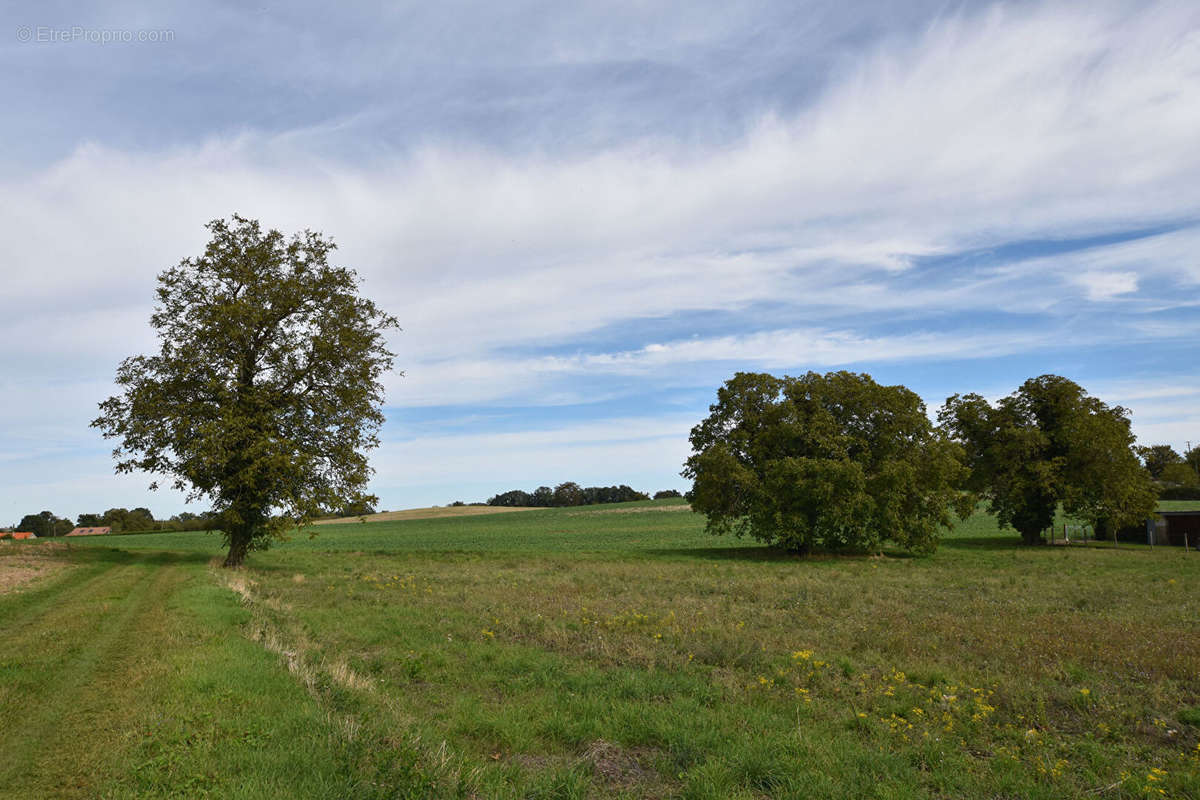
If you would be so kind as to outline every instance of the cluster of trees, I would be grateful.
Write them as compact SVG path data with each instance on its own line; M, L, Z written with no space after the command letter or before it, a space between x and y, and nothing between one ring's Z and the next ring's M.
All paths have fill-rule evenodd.
M1146 469L1159 488L1160 497L1167 499L1200 499L1200 444L1180 454L1167 444L1159 444L1136 448Z
M602 487L582 487L574 482L564 482L553 488L542 486L531 492L520 490L514 490L495 495L487 500L487 505L494 506L523 507L562 507L647 500L649 496L626 485Z
M359 501L344 504L337 508L329 510L327 516L338 518L362 516L368 516L378 513L374 504L368 500L357 500Z
M123 508L113 508L99 514L91 513L80 514L77 519L79 527L111 527L113 532L137 532L159 530L162 523L156 520L150 510L142 506L131 510Z
M682 474L694 481L689 497L695 510L706 514L709 533L745 535L802 553L817 548L875 551L885 538L914 551L933 551L941 530L952 524L952 512L965 517L981 498L1003 525L1015 528L1027 544L1040 542L1058 507L1106 532L1140 522L1154 512L1157 490L1138 458L1126 409L1106 405L1066 378L1048 374L1025 382L1015 393L993 404L976 393L949 397L933 425L920 398L904 386L882 386L864 374L840 372L779 378L767 374L739 373L722 387L708 417L691 431L692 453Z
M58 516L49 511L25 515L14 529L33 532L39 537L64 536L76 527L110 527L114 533L157 531L183 531L211 529L215 527L216 517L211 511L199 514L184 512L173 516L167 520L156 520L149 509L140 507L131 510L123 508L112 508L102 513L81 513L74 522L68 518Z
M75 526L71 519L61 518L49 511L43 511L36 514L25 514L13 530L31 532L40 538L60 536L70 532Z
M987 500L1002 525L1014 527L1028 544L1041 542L1043 532L1052 525L1058 506L1068 515L1089 522L1099 535L1115 535L1119 528L1140 524L1155 511L1158 491L1138 459L1127 410L1089 396L1079 385L1061 376L1046 375L1026 381L1016 392L993 405L977 394L951 396L938 414L940 423L965 446L969 471L964 487Z

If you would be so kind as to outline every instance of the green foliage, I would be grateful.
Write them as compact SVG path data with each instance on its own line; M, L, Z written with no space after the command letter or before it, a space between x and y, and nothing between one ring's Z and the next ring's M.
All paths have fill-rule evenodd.
M1135 448L1136 452L1141 459L1146 469L1154 479L1162 478L1164 469L1171 465L1184 465L1184 458L1169 445L1163 444L1158 445L1140 446Z
M562 483L555 487L553 503L554 507L561 507L582 505L584 501L582 489L576 482L569 481Z
M172 516L168 521L159 524L162 528L177 531L211 530L217 527L219 521L216 514L210 511L200 514L185 512Z
M1184 460L1192 469L1194 473L1200 475L1200 443L1194 447L1186 451L1183 455Z
M377 513L375 506L370 501L360 501L347 504L336 510L333 514L337 517L343 517L368 516Z
M150 320L161 341L157 355L129 357L119 365L116 380L122 391L100 404L101 415L91 424L120 443L114 452L117 472L143 471L164 476L191 499L210 498L230 549L226 565L239 565L248 551L267 546L272 537L321 515L322 510L375 500L363 492L371 471L364 452L378 444L377 431L383 420L381 375L392 367L393 354L385 348L384 331L397 322L357 293L359 279L354 271L327 264L334 244L317 232L305 231L287 239L277 230L263 231L258 222L235 215L231 221L217 220L208 225L212 237L201 257L185 259L159 276L156 309Z
M970 490L987 499L1002 525L1014 527L1028 544L1040 543L1060 503L1068 514L1112 535L1120 527L1137 524L1153 513L1157 492L1135 454L1128 416L1124 407L1110 407L1085 392L1079 385L1061 376L1045 375L1028 380L1013 394L993 405L977 394L950 396L938 415L943 427L966 448Z
M1159 493L1160 500L1173 501L1177 501L1200 500L1200 487L1192 487L1177 486L1164 489Z
M488 499L485 505L511 507L561 507L630 502L649 499L648 495L633 489L629 485L580 487L576 482L565 482L552 489L543 485L531 493L521 490L513 490L496 495Z
M165 520L156 520L148 508L137 508L130 510L123 508L110 508L101 514L93 513L83 513L78 516L76 524L80 527L110 527L113 533L141 533L155 531L190 531L211 529L218 526L218 521L212 512L199 513L183 512Z
M1192 467L1182 461L1165 465L1157 476L1161 482L1176 486L1190 488L1200 487L1200 478Z
M113 532L139 532L155 530L161 527L148 508L136 508L131 511L124 508L110 508L101 515L86 515L87 517L99 517L98 525L111 527Z
M880 386L867 375L847 372L810 373L798 378L739 372L720 389L709 417L691 430L692 454L682 474L695 482L689 497L695 510L705 514L709 533L745 535L791 550L807 552L814 548L877 550L885 538L914 551L929 552L936 548L939 530L951 523L951 509L961 497L953 488L961 473L960 449L932 427L919 396L902 386Z
M74 526L71 520L58 517L50 511L43 511L37 514L25 515L17 525L15 530L33 532L38 538L62 536L71 531Z

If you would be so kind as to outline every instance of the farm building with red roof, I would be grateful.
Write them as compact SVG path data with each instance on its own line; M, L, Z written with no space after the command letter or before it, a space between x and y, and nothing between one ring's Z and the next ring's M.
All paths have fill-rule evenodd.
M70 536L80 536L103 535L111 533L111 527L77 527L65 535Z

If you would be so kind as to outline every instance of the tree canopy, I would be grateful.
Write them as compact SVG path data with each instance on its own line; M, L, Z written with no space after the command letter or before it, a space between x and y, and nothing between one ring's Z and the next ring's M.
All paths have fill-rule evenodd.
M1193 472L1200 477L1200 443L1185 452L1183 458L1186 464L1191 467Z
M1200 478L1190 464L1182 461L1165 465L1157 477L1162 483L1178 487L1191 488L1200 487Z
M1065 377L1045 375L1026 381L1016 392L993 405L978 394L950 396L939 413L940 422L965 449L970 473L968 487L987 500L1002 525L1014 527L1028 544L1041 543L1043 532L1052 525L1059 503L1068 515L1089 521L1096 529L1114 533L1120 527L1137 524L1153 513L1156 501L1155 487L1137 459L1127 411L1120 406L1110 407Z
M577 482L567 481L552 488L545 486L538 487L533 493L520 490L512 490L498 494L488 499L486 504L492 506L521 507L559 507L626 502L649 499L645 493L639 492L627 485L581 487Z
M1184 458L1169 445L1165 444L1140 446L1135 449L1152 478L1157 479L1162 478L1163 470L1172 465L1185 465Z
M815 548L877 550L886 539L913 550L927 552L936 548L940 530L952 523L952 510L963 496L954 488L962 472L960 448L932 426L920 397L903 386L882 386L867 375L843 371L782 378L760 373L738 373L722 387L708 417L691 430L692 454L681 473L694 481L689 496L693 509L706 515L709 533L747 535L768 543L804 553Z
M228 546L227 566L240 565L249 551L263 547L292 526L303 525L327 509L375 501L364 491L371 472L365 452L377 445L383 395L381 376L392 368L394 355L386 348L385 331L398 323L357 292L360 281L355 271L327 263L335 243L308 229L289 238L276 230L263 230L257 221L236 216L208 223L211 238L202 254L164 271L158 278L157 303L150 321L159 337L159 353L125 358L116 372L120 393L104 401L92 425L120 443L114 451L117 472L143 471L163 476L192 499L209 498Z
M62 536L71 531L75 527L70 519L61 518L49 511L43 511L37 514L29 514L24 516L16 527L17 530L31 532L40 538Z
M183 512L165 520L156 519L150 510L144 507L131 510L118 507L109 509L102 513L82 513L78 515L76 523L79 527L110 527L113 533L130 533L134 532L196 530L220 527L210 511L200 514L189 512Z

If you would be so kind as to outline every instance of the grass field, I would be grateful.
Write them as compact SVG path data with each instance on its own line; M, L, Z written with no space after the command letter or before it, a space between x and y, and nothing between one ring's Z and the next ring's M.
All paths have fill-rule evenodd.
M474 516L531 510L523 507L464 505L465 506L439 506L393 511L386 511L358 517L344 517L318 520L314 524L320 525L368 522L370 523L451 517Z
M332 526L251 557L248 568L230 574L209 565L219 541L209 534L160 534L0 546L0 570L27 567L32 553L57 565L4 593L0 625L0 726L10 747L0 752L0 797L454 797L919 798L1200 797L1200 557L1174 548L1121 545L1021 548L983 515L964 521L930 558L795 558L702 533L702 519L667 502Z

